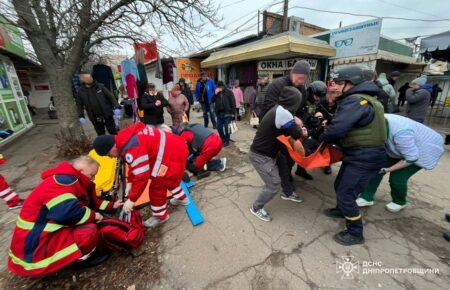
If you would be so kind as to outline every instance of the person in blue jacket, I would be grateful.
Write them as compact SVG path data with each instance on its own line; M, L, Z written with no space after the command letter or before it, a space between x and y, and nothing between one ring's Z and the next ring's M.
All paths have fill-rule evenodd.
M358 66L349 66L335 70L333 80L336 84L336 90L342 94L337 98L338 107L328 128L319 136L319 142L336 143L342 147L343 153L342 164L334 185L337 197L337 207L325 210L327 216L335 218L346 218L346 230L340 232L334 236L334 240L340 244L347 246L364 243L362 218L356 200L359 194L368 184L371 179L376 176L386 161L386 152L384 146L387 136L383 105L376 98L379 89L373 81L366 81L363 69Z
M214 105L212 105L212 100L215 93L216 86L213 80L208 77L203 70L201 73L201 78L197 82L195 92L195 97L197 101L201 103L203 113L204 121L204 126L208 128L209 120L209 116L215 130L216 126L216 116L214 108Z

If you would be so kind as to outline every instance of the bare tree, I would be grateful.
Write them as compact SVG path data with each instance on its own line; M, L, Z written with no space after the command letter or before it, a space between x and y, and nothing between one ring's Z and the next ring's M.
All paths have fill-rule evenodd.
M168 35L182 46L197 46L197 38L202 36L202 28L207 22L218 26L217 9L212 0L11 0L2 3L0 9L8 21L24 30L36 53L37 57L48 75L58 114L62 140L60 140L63 145L72 146L86 140L83 130L79 123L75 105L71 92L71 84L72 76L88 58L93 49L117 44L127 39L145 39L158 38L164 35Z

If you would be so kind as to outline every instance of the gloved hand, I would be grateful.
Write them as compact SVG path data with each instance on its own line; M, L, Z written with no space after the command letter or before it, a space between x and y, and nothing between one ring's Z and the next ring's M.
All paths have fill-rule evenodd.
M82 118L79 118L79 123L80 121L81 125L84 125L86 123L86 119L84 117L80 117Z
M117 116L121 116L122 112L121 113L121 109L117 108L115 109L114 110L114 115Z
M134 202L133 202L129 199L124 203L123 207L123 211L126 213L130 213L133 210L134 206Z
M388 168L381 168L379 172L379 174L386 174L388 172Z
M126 186L125 193L125 197L128 197L130 192L131 192L132 184L133 183L127 183Z

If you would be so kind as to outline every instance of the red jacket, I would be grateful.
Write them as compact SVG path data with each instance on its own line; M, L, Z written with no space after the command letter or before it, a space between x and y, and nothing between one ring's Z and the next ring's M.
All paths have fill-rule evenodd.
M82 255L73 238L72 231L75 226L94 222L94 211L86 206L90 201L87 191L91 183L90 179L78 171L68 162L63 162L56 167L42 172L42 182L33 190L25 201L19 215L16 228L15 228L11 244L8 261L8 268L13 272L19 275L34 276L46 275L54 272L80 258Z
M169 183L174 180L173 188L179 186L178 176L180 171L184 171L187 157L188 157L188 149L185 140L179 136L155 128L151 128L140 122L139 122L119 132L115 139L116 144L121 155L130 167L130 171L128 177L128 182L132 183L132 187L129 195L129 199L134 202L137 200L145 189L149 179L162 178Z

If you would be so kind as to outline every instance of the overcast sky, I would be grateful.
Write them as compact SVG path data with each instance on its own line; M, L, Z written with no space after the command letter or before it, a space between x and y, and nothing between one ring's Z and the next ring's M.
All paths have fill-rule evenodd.
M384 16L429 19L450 19L450 0L348 0L289 0L289 16L295 16L303 18L307 22L329 29L338 28L340 20L344 26L372 19L371 17L363 17L328 13L295 8L295 6L303 6L318 9L346 12L357 14L368 14L382 17ZM270 5L281 1L277 0L228 0L220 1L216 0L216 4L220 3L221 8L218 13L224 18L221 24L225 29L218 29L210 25L206 26L205 30L215 35L208 38L199 39L199 46L210 48L248 35L257 33L257 10L261 8L261 13L267 6L269 11L281 13L283 4ZM383 19L382 34L394 39L401 39L414 36L436 34L450 29L450 21L434 22L426 22ZM164 44L170 48L177 49L180 45L165 37ZM132 49L125 49L128 55L132 55ZM214 41L227 35L231 35L218 42ZM232 33L237 28L242 31Z

